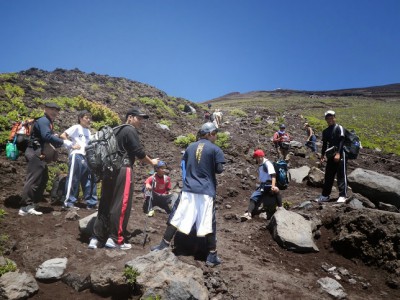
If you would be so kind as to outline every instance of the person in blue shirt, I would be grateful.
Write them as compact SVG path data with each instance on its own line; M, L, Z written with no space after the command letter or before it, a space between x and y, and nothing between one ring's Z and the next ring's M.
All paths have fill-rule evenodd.
M44 191L48 180L49 179L47 163L53 160L55 155L55 148L58 148L64 145L68 148L79 149L79 145L72 146L72 142L68 140L63 140L56 135L53 130L53 123L60 111L60 107L55 103L50 102L45 104L44 115L40 119L35 120L27 148L25 152L25 156L28 162L26 178L23 189L21 199L21 206L18 212L20 216L33 215L42 215L42 212L37 210L39 202L42 200Z
M199 140L189 145L183 156L184 165L186 173L183 182L183 187L179 204L174 214L170 220L162 240L160 244L152 248L151 251L160 250L169 247L171 241L177 230L185 234L189 234L194 224L196 225L197 236L206 236L209 253L207 257L206 264L210 266L218 265L222 262L217 255L215 232L215 224L213 224L213 218L215 211L214 202L217 187L216 174L222 174L225 161L223 152L219 147L214 144L217 138L217 134L218 130L213 123L207 122L201 127Z

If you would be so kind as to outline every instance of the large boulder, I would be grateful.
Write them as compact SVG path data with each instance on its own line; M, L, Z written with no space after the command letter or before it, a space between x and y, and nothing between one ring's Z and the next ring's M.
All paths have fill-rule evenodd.
M289 172L291 177L291 181L293 181L297 183L302 183L304 179L306 179L307 178L310 171L310 167L306 166L302 166L302 167L294 169L289 169Z
M97 217L97 210L96 212L85 217L79 220L79 230L82 235L91 237L93 230L94 223Z
M9 272L4 274L0 278L0 299L7 299L12 300L21 299L25 299L36 293L40 289L36 281L32 275L28 273L22 272L24 273L14 272Z
M49 280L60 279L62 276L66 268L68 260L67 258L55 258L46 261L41 265L38 268L35 277L40 280Z
M90 279L92 286L92 290L100 294L127 294L129 290L128 284L123 274L123 270L118 269L113 265L105 265L104 267L96 269L90 274Z
M325 173L319 169L315 167L312 167L308 175L308 184L315 187L321 187L323 186Z
M137 283L141 286L143 292L142 299L159 296L162 299L178 300L182 299L209 299L208 291L204 284L204 279L202 270L179 260L170 250L166 249L161 251L151 252L144 256L139 257L125 264L138 270L140 274L137 279Z
M393 177L387 176L370 170L366 170L361 168L356 168L348 177L348 181L354 193L359 193L369 199L377 205L381 202L388 203L400 208L400 180Z
M273 216L269 224L269 228L275 241L284 248L296 252L306 253L307 252L318 252L319 250L314 242L313 237L312 230L315 226L309 221L299 214L297 213L285 210L278 210Z

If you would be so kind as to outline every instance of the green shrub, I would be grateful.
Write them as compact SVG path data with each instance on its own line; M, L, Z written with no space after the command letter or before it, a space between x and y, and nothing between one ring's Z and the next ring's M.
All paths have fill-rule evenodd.
M236 108L234 110L233 108L230 112L231 115L234 116L242 117L246 117L249 115L244 111L240 109Z
M138 270L137 269L130 266L126 266L124 269L124 271L123 276L124 276L126 281L130 286L134 286L137 281L137 278L140 274Z
M0 209L0 221L2 221L5 217L7 214L5 210L4 209Z
M142 103L148 106L150 106L156 109L157 112L161 115L166 115L166 114L170 116L176 116L176 115L173 109L166 104L162 99L156 98L142 97L138 99Z
M222 149L227 149L229 146L230 135L229 134L225 132L222 132L217 134L217 139L215 143L218 146Z
M0 277L4 274L8 272L13 272L17 270L17 267L15 263L10 260L6 258L6 260L5 258L6 264L4 265L0 265Z
M161 120L157 123L168 126L169 127L171 127L172 123L172 121L170 120L163 119Z
M2 73L4 74L0 74L0 79L4 80L8 80L18 78L18 74L14 73Z
M9 239L9 236L6 234L0 234L0 255L4 255L3 254L6 248L7 243Z
M184 111L184 110L185 105L184 104L180 104L179 103L178 108L180 111Z
M174 143L178 146L185 148L191 143L196 141L196 136L194 134L190 133L186 136L180 136L175 139Z

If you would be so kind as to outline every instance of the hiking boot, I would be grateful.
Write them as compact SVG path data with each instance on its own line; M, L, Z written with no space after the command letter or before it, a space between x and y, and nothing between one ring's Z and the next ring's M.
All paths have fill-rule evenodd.
M88 210L97 210L98 209L96 204L92 205L87 205L86 208Z
M147 214L148 217L153 217L155 213L156 212L152 209L153 210L150 210Z
M340 196L337 201L337 203L342 203L346 202L348 198L341 196Z
M221 260L220 259L217 255L217 252L210 252L207 257L206 264L208 266L213 267L217 265L221 264Z
M90 242L88 246L89 249L97 249L98 245L98 240L95 238L91 238Z
M245 214L241 216L241 221L244 222L252 219L252 217L250 213L248 212L245 213Z
M25 208L21 208L18 213L21 216L25 216L29 214L31 215L35 215L38 216L43 214L43 213L36 210L32 207L27 209L26 206Z
M109 238L108 238L106 243L105 246L107 248L113 249L128 250L132 248L132 245L128 243L118 244L115 243L113 239Z
M66 203L65 201L64 204L63 209L66 210L79 210L80 208L75 206L73 203L69 202Z
M325 196L321 195L314 201L319 202L328 202L330 201L330 197L329 196Z
M167 243L163 238L161 242L159 245L158 245L151 247L151 251L157 251L162 250L166 248L169 248L169 243Z

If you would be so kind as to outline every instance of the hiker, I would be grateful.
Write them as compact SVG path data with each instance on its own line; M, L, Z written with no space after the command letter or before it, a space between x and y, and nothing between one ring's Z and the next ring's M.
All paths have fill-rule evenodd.
M79 149L80 145L72 145L72 141L60 139L53 131L53 123L59 114L60 108L56 103L50 102L45 104L44 115L36 120L33 125L32 131L28 142L28 146L25 152L25 157L27 161L27 171L25 181L22 192L21 201L21 207L18 213L20 216L33 215L42 215L43 213L37 210L40 202L43 198L43 194L49 178L47 163L54 160L56 151L55 148L58 148L64 145L67 147L71 147L74 149Z
M159 161L155 168L155 173L151 176L146 179L145 184L145 200L143 206L143 211L150 217L154 215L154 211L153 207L157 206L165 210L167 214L170 214L174 203L179 196L175 193L170 193L171 187L171 181L170 177L166 175L167 167L166 163L163 161Z
M214 113L213 114L213 123L214 121L216 126L218 129L221 125L222 123L222 113L219 109L215 109Z
M306 147L310 148L313 153L317 153L316 136L313 129L309 124L307 121L305 124L304 122L304 128L306 132L307 138L305 145Z
M252 194L250 198L249 205L246 213L240 217L242 221L246 221L252 219L256 209L263 203L264 209L268 207L273 207L274 212L277 205L277 209L282 209L282 200L279 189L276 185L276 174L275 169L273 165L269 160L265 158L265 154L262 150L258 149L254 151L253 156L258 166L258 179L259 183L256 189Z
M160 244L151 248L152 251L165 249L169 247L171 241L177 230L187 235L189 234L194 224L196 224L197 236L206 236L209 253L206 260L206 264L210 266L218 265L222 262L217 255L215 232L216 224L213 224L213 216L215 212L214 200L216 196L216 174L221 174L223 171L223 164L225 163L224 154L220 148L214 144L217 138L217 134L218 130L214 124L209 122L202 125L200 132L200 139L188 146L183 157L186 172L179 204L169 222L166 230Z
M281 124L278 131L274 134L273 138L273 142L277 150L279 159L282 160L288 161L290 157L289 158L290 140L291 140L289 134L285 131L286 127L285 124Z
M335 175L337 176L337 183L339 191L339 197L337 202L345 202L347 199L347 158L343 147L345 139L345 133L344 128L340 125L336 124L336 119L335 112L331 110L325 111L325 119L329 127L325 129L322 134L322 141L323 143L321 153L321 164L326 160L325 176L322 194L315 200L318 202L329 202Z
M205 122L209 122L211 117L211 116L210 112L206 110L204 116Z
M85 154L86 154L85 149L89 142L91 133L89 129L91 124L91 113L86 110L83 110L78 113L78 124L71 126L60 135L61 138L65 140L71 140L74 145L80 145L80 149L71 149L69 155L69 173L66 182L64 206L66 208L74 209L79 192L79 187L81 186L87 209L95 209L97 204L97 191L96 180L88 165Z
M115 134L119 150L123 159L123 163L121 168L113 171L106 171L102 181L102 188L100 202L98 210L98 215L94 224L93 234L88 247L95 250L99 245L105 244L105 247L110 248L125 250L131 249L132 245L126 242L127 231L127 227L131 211L133 192L133 167L136 157L142 162L155 166L159 163L159 158L152 159L146 154L140 142L137 129L141 126L144 119L149 119L148 115L142 112L137 108L130 108L126 114L126 126L122 126L117 129Z

